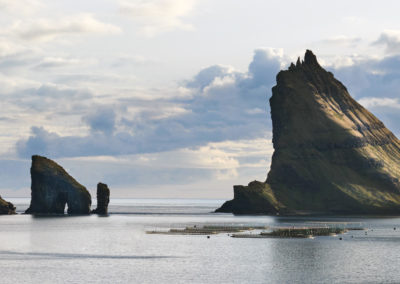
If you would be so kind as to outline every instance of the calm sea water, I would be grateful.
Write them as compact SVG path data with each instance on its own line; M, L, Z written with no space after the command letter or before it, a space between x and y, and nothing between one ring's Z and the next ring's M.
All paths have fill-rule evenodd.
M112 199L109 210L111 214L107 217L89 216L67 217L35 217L27 215L0 216L0 283L225 283L400 283L400 218L343 218L321 217L298 218L254 216L247 217L209 213L222 204L222 200L136 199ZM144 231L199 224L234 225L267 225L276 226L309 225L316 222L320 224L335 222L349 222L349 226L361 226L369 228L366 235L364 231L352 231L342 236L343 240L338 237L319 237L312 239L241 239L231 238L227 234L213 235L209 239L205 236L171 235L149 235ZM10 199L20 212L26 209L30 199Z

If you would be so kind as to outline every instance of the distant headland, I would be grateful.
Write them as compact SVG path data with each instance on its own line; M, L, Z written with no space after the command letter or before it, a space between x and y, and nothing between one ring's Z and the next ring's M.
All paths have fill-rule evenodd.
M273 130L273 142L274 150L271 167L266 182L253 181L246 186L234 185L234 199L223 204L216 212L231 212L235 214L338 214L400 214L400 141L385 127L383 123L351 97L345 86L319 65L316 56L307 49L303 62L299 59L286 70L278 73L276 86L272 88L270 101Z

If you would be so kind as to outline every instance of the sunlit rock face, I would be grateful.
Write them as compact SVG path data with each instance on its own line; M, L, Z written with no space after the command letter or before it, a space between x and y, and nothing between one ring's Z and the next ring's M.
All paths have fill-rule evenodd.
M8 202L2 198L1 199L1 195L0 198L0 215L9 215L16 214L15 210L16 210L15 206L10 202Z
M277 84L273 87L270 102L273 127L273 138L274 152L270 171L265 183L253 182L246 186L235 186L234 199L225 203L217 212L232 212L236 214L298 214L307 213L374 214L400 214L400 142L375 116L355 101L348 92L345 86L320 66L314 54L308 49L303 60L291 65L288 70L282 71L277 75Z
M31 177L32 181L31 188L31 197L32 197L30 206L25 213L30 214L64 214L65 206L68 205L68 214L90 214L91 196L89 192L63 169L63 168L53 161L44 157L35 155L36 156L32 156Z

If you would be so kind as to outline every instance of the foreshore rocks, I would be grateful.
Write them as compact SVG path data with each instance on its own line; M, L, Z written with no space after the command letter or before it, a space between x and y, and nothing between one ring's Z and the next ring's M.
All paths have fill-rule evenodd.
M272 89L272 96L270 100L274 151L270 170L266 182L253 182L246 186L234 186L234 199L225 203L217 212L231 212L235 214L283 214L287 215L310 214L377 214L396 215L400 214L400 141L385 127L383 123L351 97L345 86L320 66L314 54L308 49L303 61L298 60L296 65L292 63L288 70L282 71L277 75L277 84Z
M98 183L97 188L97 208L90 213L104 215L108 214L108 207L110 196L110 190L107 185L107 184L102 183Z
M42 156L32 155L31 178L32 182L31 187L31 200L30 207L26 210L25 214L64 214L65 206L68 206L67 214L89 214L91 205L91 196L89 192L63 169L63 168L53 161Z
M5 200L0 196L0 215L9 215L16 214L16 209L14 205L10 202L8 202Z

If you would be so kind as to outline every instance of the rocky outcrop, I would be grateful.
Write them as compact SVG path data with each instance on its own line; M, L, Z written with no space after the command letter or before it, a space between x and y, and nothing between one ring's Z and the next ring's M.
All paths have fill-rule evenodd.
M91 196L89 192L63 169L63 168L53 161L44 157L35 155L36 156L32 156L31 177L32 182L31 187L31 201L30 206L25 213L30 214L64 214L65 206L68 205L68 214L90 214Z
M282 71L277 75L277 84L272 90L270 101L273 130L273 140L274 152L270 169L266 182L253 182L246 186L234 186L234 199L225 203L217 212L232 212L236 214L291 214L314 213L365 214L400 214L400 141L372 114L354 100L349 94L345 86L319 65L315 56L311 51L307 51L303 61L298 60L296 65L292 64L288 70Z
M236 185L234 187L234 199L230 201L224 203L221 208L217 209L216 212L233 212L236 214L267 214L276 213L277 211L273 204L277 203L271 190L268 184L258 181L250 182L248 186ZM248 209L251 208L251 211Z
M0 215L9 215L16 214L15 210L16 210L15 206L10 202L8 202L0 197Z
M90 213L94 213L92 214L106 215L108 212L108 206L110 198L110 191L107 185L108 184L98 183L97 188L97 208Z

